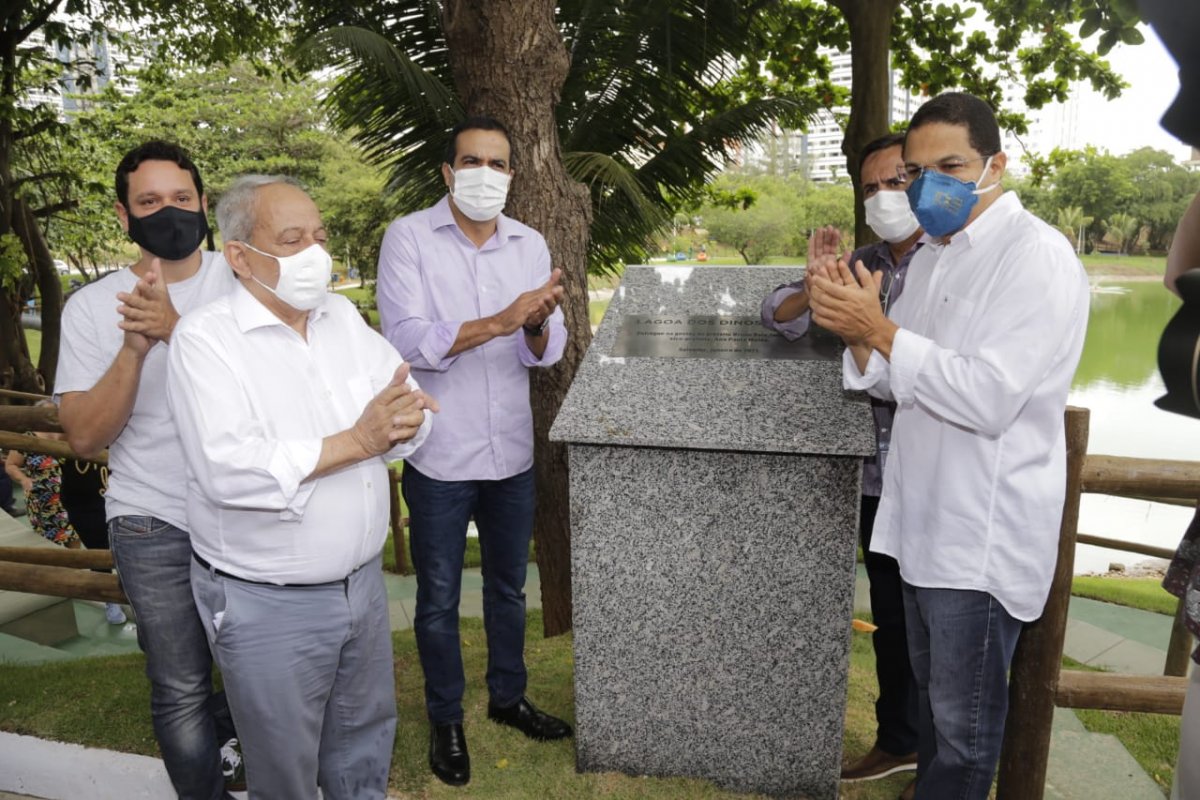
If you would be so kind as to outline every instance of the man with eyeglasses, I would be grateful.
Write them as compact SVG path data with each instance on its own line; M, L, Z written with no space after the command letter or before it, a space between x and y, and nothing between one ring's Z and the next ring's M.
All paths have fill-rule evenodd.
M912 258L904 296L884 315L878 300L880 282L862 265L839 262L833 274L813 277L811 295L814 321L842 336L848 346L844 356L844 385L897 403L889 460L871 548L898 559L902 578L909 651L918 688L919 724L917 798L987 798L1001 747L1007 706L1007 672L1022 624L1041 616L1054 571L1065 484L1064 413L1068 390L1083 347L1089 300L1087 278L1069 243L1060 233L1025 210L1016 195L999 188L1006 163L994 114L984 101L965 93L947 93L930 100L913 115L903 149L909 200L930 241Z
M872 528L879 502L884 464L888 453L895 403L872 397L878 454L863 461L859 530L870 587L872 616L878 629L872 634L879 692L875 706L877 733L874 745L864 756L842 769L841 779L852 782L879 779L898 772L917 768L916 689L909 661L899 565L891 556L870 551ZM921 246L923 231L911 209L904 191L908 182L902 171L904 133L892 133L868 143L859 156L867 224L883 240L856 249L850 257L850 263L862 262L870 272L883 275L879 301L885 310L901 296L909 263ZM762 300L761 315L763 325L793 341L806 333L810 323L808 284L814 277L835 271L842 234L832 226L815 230L809 242L805 279L778 287Z

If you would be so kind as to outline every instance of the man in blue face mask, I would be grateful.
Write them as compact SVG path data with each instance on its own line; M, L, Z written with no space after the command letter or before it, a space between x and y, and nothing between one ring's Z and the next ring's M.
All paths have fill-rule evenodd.
M946 93L929 101L912 117L903 152L910 205L932 240L915 255L909 267L904 294L884 316L880 308L878 283L862 264L839 263L834 273L812 280L813 319L845 339L844 385L897 403L889 457L870 549L894 557L900 565L910 657L918 691L918 799L986 799L1001 748L1007 704L1007 672L1022 624L1041 616L1053 575L1065 487L1064 411L1069 387L1082 350L1089 300L1087 277L1067 240L1057 231L1025 210L1016 196L998 186L1006 164L995 117L986 103L970 94Z

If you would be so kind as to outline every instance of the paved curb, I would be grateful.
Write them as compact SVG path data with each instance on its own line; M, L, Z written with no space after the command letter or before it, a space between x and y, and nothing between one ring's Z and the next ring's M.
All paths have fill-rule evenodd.
M39 739L34 737L0 732L0 790L26 794L49 800L161 800L175 795L161 760L153 758Z

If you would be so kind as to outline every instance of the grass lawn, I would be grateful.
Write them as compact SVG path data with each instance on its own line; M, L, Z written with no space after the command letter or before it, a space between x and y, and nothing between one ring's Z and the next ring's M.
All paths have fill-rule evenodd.
M37 365L40 355L42 338L42 334L40 330L26 329L25 332L26 341L30 351L30 357L33 364Z
M1080 257L1089 275L1124 276L1134 277L1145 276L1162 276L1165 271L1165 256L1128 255L1122 256L1094 253Z
M462 620L463 653L469 683L464 703L473 770L472 782L468 791L444 786L431 776L427 767L427 728L424 719L422 682L414 638L411 630L394 634L398 724L391 776L392 786L411 798L454 798L466 792L477 798L679 798L747 798L716 789L704 781L631 777L618 774L576 774L572 742L540 744L486 721L486 650L481 620ZM0 665L0 730L148 755L157 755L149 714L143 657L139 654L29 666ZM572 720L572 643L570 635L548 640L541 638L542 622L539 612L530 612L526 653L530 677L529 693L537 703ZM868 749L874 734L874 679L870 643L866 635L854 635L845 750L854 757ZM851 800L894 800L909 778L903 774L881 781L843 786L842 797Z
M1161 587L1161 579L1153 577L1132 577L1076 576L1072 582L1072 594L1080 596L1167 615L1174 616L1179 600Z
M29 666L0 665L0 730L148 755L157 755L149 714L143 656L139 654ZM473 768L470 796L492 798L669 798L750 798L721 791L702 781L630 777L618 774L576 774L572 743L537 744L487 721L484 679L487 657L481 620L462 619L463 656L468 679L464 704ZM422 679L412 630L394 633L398 726L390 784L410 798L454 798L465 791L440 784L427 770L427 730L423 710ZM1154 715L1088 711L1078 713L1089 730L1115 734L1161 786L1169 786L1178 744L1178 718ZM526 652L530 678L529 695L545 708L573 720L573 660L571 635L544 640L540 612L529 613ZM873 741L875 685L871 645L868 636L853 635L844 749L849 759L865 752ZM842 800L894 800L912 775L900 774L885 780L841 786Z

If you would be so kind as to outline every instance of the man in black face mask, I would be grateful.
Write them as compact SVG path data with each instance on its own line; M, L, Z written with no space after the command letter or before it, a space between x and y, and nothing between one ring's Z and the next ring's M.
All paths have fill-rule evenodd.
M221 254L199 250L207 231L206 202L199 172L182 148L155 140L128 152L116 169L116 216L140 249L139 261L76 292L64 309L56 389L60 420L72 448L83 456L109 448L110 475L105 504L112 555L136 618L138 641L145 653L155 734L170 778L180 799L217 800L227 797L221 744L234 735L224 696L212 693L211 656L190 588L191 547L186 526L184 459L166 400L167 347L179 315L227 294L237 283Z

